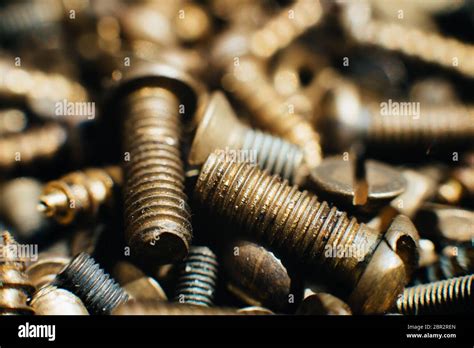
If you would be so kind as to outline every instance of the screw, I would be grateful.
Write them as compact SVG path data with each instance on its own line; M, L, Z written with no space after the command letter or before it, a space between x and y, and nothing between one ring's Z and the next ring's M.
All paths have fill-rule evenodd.
M66 290L57 288L57 287L51 285L47 285L35 293L31 299L30 304L34 310L36 315L89 315L88 311L80 299L72 293Z
M90 313L95 315L104 314L108 314L116 307L128 300L128 296L124 291L112 278L101 269L94 259L89 256L85 253L81 253L74 258L56 277L55 281L52 285L68 290L80 298Z
M242 149L250 161L255 157L260 167L267 170L271 173L277 174L293 183L302 183L308 174L308 170L303 160L302 151L296 146L280 138L250 128L239 121L227 99L222 92L214 92L210 97L199 124L189 153L188 162L192 165L202 165L210 153L217 149L223 150L228 148L233 149Z
M154 279L150 277L144 276L140 278L125 284L123 288L130 298L138 301L155 300L167 301L167 297L164 291L159 283Z
M263 27L252 34L250 41L250 48L252 53L258 57L269 58L275 54L278 50L287 46L295 39L307 30L320 22L323 17L323 9L320 0L296 0L294 3L283 9L276 15L271 18Z
M188 2L183 4L178 15L178 12L176 15L173 22L176 35L183 43L196 43L205 39L209 34L211 30L211 18L204 7L195 3Z
M444 67L454 69L461 73L474 78L474 64L472 57L474 54L474 45L461 42L455 39L445 37L439 34L426 32L415 28L409 28L393 23L388 24L384 21L371 18L370 8L367 3L359 2L348 3L344 12L343 23L348 33L356 40L361 43L375 45L393 51L401 52L401 53L418 58L426 62L439 64Z
M105 207L111 208L116 203L117 193L116 195L117 188L122 186L122 170L118 167L105 167L103 168L91 168L70 173L56 180L46 184L41 195L38 210L42 212L48 217L54 218L58 222L65 225L80 221L95 219Z
M22 132L26 127L28 121L26 116L24 112L19 109L9 108L11 109L4 109L0 111L0 136L4 136L18 133Z
M176 302L204 306L212 306L214 298L217 279L218 264L216 255L207 246L191 246L189 253L185 260L181 263L174 300Z
M259 126L299 146L303 151L307 163L310 168L317 166L322 158L319 140L319 136L314 130L309 122L301 115L293 111L292 105L288 105L285 98L279 95L266 75L262 66L262 62L249 54L248 39L249 32L241 31L231 31L221 35L212 48L211 57L216 67L220 67L223 72L221 80L223 87L239 100L252 112L253 120Z
M315 196L281 181L278 176L270 176L256 167L248 164L222 161L217 154L212 153L202 169L195 188L195 196L199 203L218 215L227 218L229 222L246 231L256 240L303 263L322 269L338 278L354 290L350 298L350 306L361 312L382 312L389 309L411 274L411 266L417 261L416 242L412 236L416 230L407 217L400 216L395 219L385 235L371 229L325 202L319 202ZM343 258L326 257L328 248L356 251Z
M474 285L474 275L454 278L416 286L405 289L402 296L397 301L396 308L399 313L411 315L441 314L468 313L472 310Z
M115 315L240 315L247 313L238 312L238 310L231 308L211 307L199 306L188 304L184 304L168 303L160 301L130 301L118 307L112 314ZM246 314L254 314L250 312Z
M2 237L3 243L0 247L1 252L0 267L0 314L6 315L17 314L21 315L34 313L33 309L27 304L27 300L35 290L25 274L25 260L18 259L18 248L21 247L8 232L3 232Z
M298 315L352 315L351 309L345 302L338 298L328 293L320 292L314 292L308 289L308 290L304 299L299 306L296 313Z
M126 240L132 251L143 261L155 263L170 263L182 260L187 254L192 236L192 227L190 221L190 211L184 191L184 171L181 156L182 117L179 110L184 108L186 115L192 115L197 105L198 87L187 75L165 65L141 63L137 65L118 87L112 100L117 101L123 115L123 152L130 157L124 164L125 187L124 192L125 228Z
M60 152L64 147L66 139L66 131L58 124L51 123L39 127L30 129L25 132L12 135L0 139L0 171L11 171L19 167L31 166L37 162L53 160Z
M474 135L474 108L458 105L449 105L444 107L434 106L420 107L419 114L415 117L411 115L382 115L382 109L380 103L375 101L362 101L357 87L346 81L340 80L336 87L329 90L325 98L323 107L326 115L317 122L333 148L336 144L337 150L345 148L354 139L359 136L372 145L409 146L414 149L417 145L429 146L435 141L440 144L463 143L470 143Z
M40 289L51 284L54 280L57 274L70 262L70 258L61 256L57 256L52 254L44 254L42 253L37 261L30 264L26 269L26 273L28 278L36 289Z
M288 307L292 283L291 279L286 268L282 263L272 252L257 244L243 240L238 240L228 244L223 253L223 268L229 280L227 286L230 291L246 303L250 305L262 305L272 309L283 310Z
M459 204L462 200L466 200L474 198L474 167L460 167L453 170L451 174L449 179L445 182L441 184L438 190L438 198L442 201L451 204Z

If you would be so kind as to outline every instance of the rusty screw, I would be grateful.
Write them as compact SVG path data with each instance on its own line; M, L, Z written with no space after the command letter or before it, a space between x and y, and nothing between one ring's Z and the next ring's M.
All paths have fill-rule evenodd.
M365 313L382 312L390 308L408 280L412 265L417 263L416 241L412 238L414 227L409 219L403 216L398 216L384 235L373 230L325 202L319 202L316 197L284 182L277 176L270 176L256 167L245 163L224 162L217 153L212 153L202 169L195 188L195 195L198 202L217 215L227 218L229 222L247 231L252 237L273 249L308 265L324 270L343 281L353 290L349 302L356 311ZM341 258L328 256L328 249L354 250Z
M116 203L117 193L117 188L121 188L122 184L122 170L118 167L107 167L103 168L91 168L70 173L56 180L46 184L41 195L38 210L62 224L70 224L84 219L91 220L98 217L100 211L106 207L110 209Z
M1 255L0 266L0 314L6 315L17 314L21 315L28 314L33 314L33 309L27 303L28 298L31 296L35 289L28 279L25 273L25 260L18 259L18 250L14 250L20 247L8 232L3 232L2 237L3 243L0 247Z
M56 277L55 281L51 284L57 287L66 289L74 294L81 299L88 310L92 314L109 314L114 308L127 301L128 296L124 291L109 275L105 273L93 259L85 253L81 253L74 258Z
M190 221L190 211L184 190L184 171L181 156L182 116L179 110L184 110L185 114L192 115L197 103L198 90L192 80L186 75L166 65L138 63L135 67L118 87L112 100L117 101L123 116L123 149L126 157L124 168L125 185L124 190L125 228L126 240L135 256L143 261L158 263L168 263L182 260L187 254L192 236L192 229Z
M175 292L175 302L204 306L212 306L214 298L217 279L218 264L216 255L207 246L191 246L189 254L180 266L179 275Z
M34 310L36 315L88 315L89 313L81 300L72 293L66 290L57 288L57 287L51 285L47 285L35 293L31 299L30 304Z
M415 315L438 314L469 313L473 305L474 275L454 278L416 286L405 289L402 296L397 300L396 307L398 313Z
M189 153L188 162L192 165L202 165L210 153L217 149L223 150L228 149L241 149L247 156L249 161L256 160L261 168L267 170L271 173L277 174L293 183L301 184L305 180L308 173L308 169L303 159L303 153L298 147L280 138L253 129L240 122L223 93L215 92L210 97L199 124Z

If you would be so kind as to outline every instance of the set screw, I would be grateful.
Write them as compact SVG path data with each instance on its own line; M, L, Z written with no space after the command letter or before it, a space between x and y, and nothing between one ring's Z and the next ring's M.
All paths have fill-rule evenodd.
M189 253L185 260L181 264L174 298L175 302L204 306L212 306L214 298L217 278L218 265L216 255L207 246L191 246Z
M81 299L90 313L95 315L108 314L115 308L128 300L128 296L118 284L106 273L102 270L95 260L85 253L81 253L74 258L57 276L52 285L65 289L71 292Z

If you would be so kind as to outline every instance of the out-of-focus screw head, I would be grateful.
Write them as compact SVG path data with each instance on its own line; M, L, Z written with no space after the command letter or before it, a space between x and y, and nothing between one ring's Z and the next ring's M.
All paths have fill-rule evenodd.
M57 274L70 262L70 258L61 256L57 256L53 254L44 254L42 253L39 257L37 261L30 264L27 268L26 273L32 283L36 289L40 289L43 287L48 285L53 282Z
M30 304L35 311L35 315L89 315L89 313L81 300L72 293L66 290L58 288L49 284L48 286L44 287L35 293L31 299Z
M308 289L309 290L303 300L300 304L296 312L297 315L352 315L349 305L340 299L328 293L320 292L314 292Z

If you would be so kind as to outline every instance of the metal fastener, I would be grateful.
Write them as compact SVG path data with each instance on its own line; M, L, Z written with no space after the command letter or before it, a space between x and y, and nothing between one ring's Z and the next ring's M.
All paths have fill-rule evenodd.
M89 313L81 300L71 292L51 285L47 285L35 293L31 299L30 304L34 310L36 315L88 315Z

